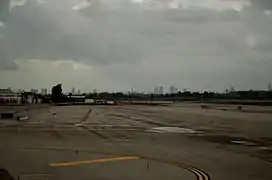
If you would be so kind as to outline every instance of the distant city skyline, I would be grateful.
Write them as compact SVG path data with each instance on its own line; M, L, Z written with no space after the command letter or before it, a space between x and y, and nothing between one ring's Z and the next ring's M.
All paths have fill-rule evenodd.
M272 90L272 88L271 83L267 83L265 87L261 88L257 88L239 89L234 86L227 87L220 91L215 91L203 88L198 90L194 90L189 88L180 88L176 86L172 85L166 86L156 86L152 89L144 91L142 90L134 89L129 88L128 90L119 91L101 90L100 90L96 88L84 91L79 87L72 86L68 88L62 85L63 89L63 93L81 94L82 93L90 93L109 92L121 92L127 94L127 92L131 92L133 90L133 93L152 93L157 94L176 93L179 91L184 92L182 91L200 92L209 91L223 93L221 92L226 92L226 90L231 91L250 90L264 90L264 91L268 90ZM47 88L37 88L30 87L26 88L17 88L19 87L14 88L10 86L8 87L0 87L0 89L9 89L15 92L27 91L32 92L37 92L43 94L51 93L51 91L52 87L57 84L53 84L51 87ZM164 90L166 87L166 91Z
M173 85L172 84L169 88L169 93L172 94L178 93L179 89Z

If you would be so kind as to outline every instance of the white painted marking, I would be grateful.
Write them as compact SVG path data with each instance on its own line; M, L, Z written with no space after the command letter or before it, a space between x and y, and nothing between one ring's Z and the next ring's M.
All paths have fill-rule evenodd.
M173 127L156 127L148 130L147 131L159 133L191 133L189 134L193 133L197 133L198 132L192 129L187 128Z
M246 141L230 141L235 144L239 144L249 146L254 146L259 145L257 143Z

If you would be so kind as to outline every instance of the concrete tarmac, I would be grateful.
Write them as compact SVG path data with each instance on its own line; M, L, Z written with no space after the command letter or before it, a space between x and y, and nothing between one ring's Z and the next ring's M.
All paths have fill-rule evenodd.
M65 180L69 179L120 180L137 179L148 180L152 179L161 180L171 179L200 180L270 180L272 176L272 115L269 108L254 112L258 107L247 106L244 112L236 111L235 106L214 105L208 109L204 109L195 104L179 104L164 106L45 106L27 108L23 107L18 109L21 114L28 116L28 120L20 122L15 120L0 120L0 168L6 168L15 179L30 180L50 179Z

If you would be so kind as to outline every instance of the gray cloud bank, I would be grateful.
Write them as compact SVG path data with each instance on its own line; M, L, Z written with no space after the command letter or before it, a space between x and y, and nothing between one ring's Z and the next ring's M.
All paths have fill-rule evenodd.
M43 3L39 3L35 0L28 0L25 5L12 8L7 17L5 8L0 9L1 16L6 19L4 27L0 27L0 70L17 68L13 60L27 59L60 60L67 60L79 61L96 66L107 66L116 67L116 64L122 64L121 68L128 68L132 72L141 72L130 67L144 68L141 65L151 61L155 69L158 63L166 63L165 68L171 68L166 73L184 71L192 75L205 75L211 78L215 75L222 73L222 76L232 71L237 75L243 71L267 71L269 66L271 67L272 31L272 15L266 15L257 9L272 9L272 4L270 0L252 0L253 6L245 8L239 12L231 9L220 11L209 9L168 9L160 10L144 9L138 4L133 4L127 1L118 0L96 3L79 11L72 10L72 6L81 1L75 0L48 0ZM123 77L118 74L116 78Z
M253 4L251 5L260 9L272 9L272 1L270 0L253 0L249 1Z

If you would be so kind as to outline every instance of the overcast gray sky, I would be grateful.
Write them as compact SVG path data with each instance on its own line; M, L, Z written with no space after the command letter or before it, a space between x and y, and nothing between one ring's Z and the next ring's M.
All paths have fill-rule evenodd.
M139 91L152 91L153 87L161 85L167 88L173 84L181 89L186 88L195 91L208 90L221 91L232 86L238 89L266 89L268 83L272 81L272 12L272 0L222 0L9 0L1 0L0 7L0 88L10 87L27 89L34 88L50 88L57 83L62 83L65 91L70 91L73 86L78 87L83 91L91 91L95 88L101 91L127 91L132 88Z

